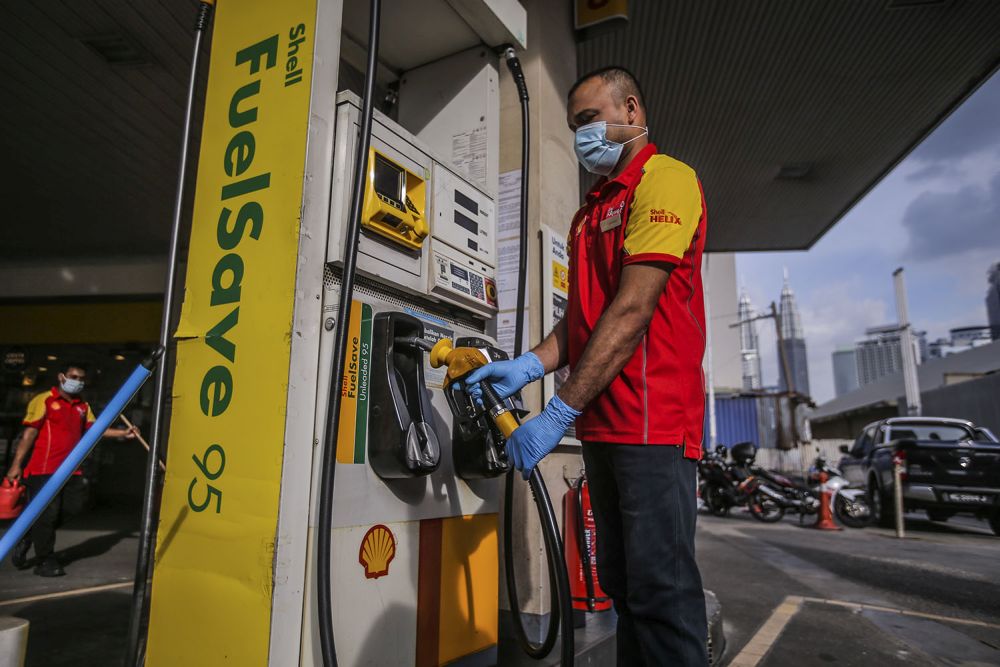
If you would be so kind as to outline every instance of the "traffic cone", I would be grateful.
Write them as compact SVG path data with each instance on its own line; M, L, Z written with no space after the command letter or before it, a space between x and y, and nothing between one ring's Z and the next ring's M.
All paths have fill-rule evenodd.
M830 506L831 496L827 485L828 475L825 471L819 473L820 489L820 504L817 521L812 527L816 529L824 530L839 531L843 529L834 522Z

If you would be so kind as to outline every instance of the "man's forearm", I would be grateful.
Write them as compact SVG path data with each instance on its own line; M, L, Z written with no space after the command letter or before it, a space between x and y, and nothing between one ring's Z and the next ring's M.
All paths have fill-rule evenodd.
M606 389L633 355L646 332L671 273L672 266L658 263L638 263L623 267L617 294L599 319L579 361L558 393L562 401L580 412L595 398Z
M546 373L554 372L568 363L567 328L565 316L563 317L539 345L531 350L541 361Z
M613 303L611 307L602 315L579 362L558 393L565 403L577 410L582 410L611 383L632 356L646 331L650 320L650 314Z
M13 466L23 467L23 464L29 453L33 445L35 438L32 434L25 432L15 449L15 452L12 461Z

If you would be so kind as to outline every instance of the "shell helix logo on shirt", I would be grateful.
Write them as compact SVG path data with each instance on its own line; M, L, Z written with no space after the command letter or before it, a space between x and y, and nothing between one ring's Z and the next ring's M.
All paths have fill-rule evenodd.
M656 209L654 208L649 210L649 223L661 223L679 225L683 224L681 218L676 214L665 209Z

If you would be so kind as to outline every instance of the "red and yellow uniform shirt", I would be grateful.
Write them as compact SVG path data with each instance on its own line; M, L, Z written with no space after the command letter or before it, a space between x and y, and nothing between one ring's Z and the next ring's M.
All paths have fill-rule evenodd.
M701 268L707 221L706 207L700 182L692 168L668 156L656 153L655 145L648 144L615 179L601 179L587 195L585 204L574 217L569 239L570 261L570 296L567 311L569 362L571 370L578 362L599 320L616 295L623 266L631 263L646 262L673 264L673 269L641 344L608 388L586 407L576 424L576 434L581 440L633 444L680 445L688 458L700 458L705 401L702 362L706 344Z
M85 432L94 422L95 418L87 402L75 397L68 400L61 395L56 387L49 392L42 393L35 396L28 405L23 425L39 429L29 461L24 472L25 476L53 474L70 453ZM73 474L80 474L79 470Z

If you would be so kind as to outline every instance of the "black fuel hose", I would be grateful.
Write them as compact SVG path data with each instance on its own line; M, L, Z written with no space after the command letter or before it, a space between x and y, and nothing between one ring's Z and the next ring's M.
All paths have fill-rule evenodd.
M336 667L337 661L334 642L331 581L332 558L330 537L332 532L333 504L337 443L341 409L341 383L345 368L361 221L372 127L374 88L376 75L380 22L381 0L371 0L368 47L360 123L360 139L355 158L353 188L344 257L332 369L327 403L317 525L315 534L316 544L318 621L322 660L325 667Z
M514 469L508 473L505 484L504 519L504 562L505 576L515 633L522 650L533 659L543 658L552 651L560 625L562 632L561 665L573 666L575 655L572 605L562 543L554 510L543 479L536 465L530 474L528 482L539 516L547 557L551 598L551 611L549 627L542 642L537 644L529 639L524 626L517 594L513 555L513 511ZM518 282L515 323L514 357L521 356L523 349L528 233L529 125L529 97L522 67L512 46L507 46L500 49L517 88L521 105L522 139L520 206L520 242L518 262Z

